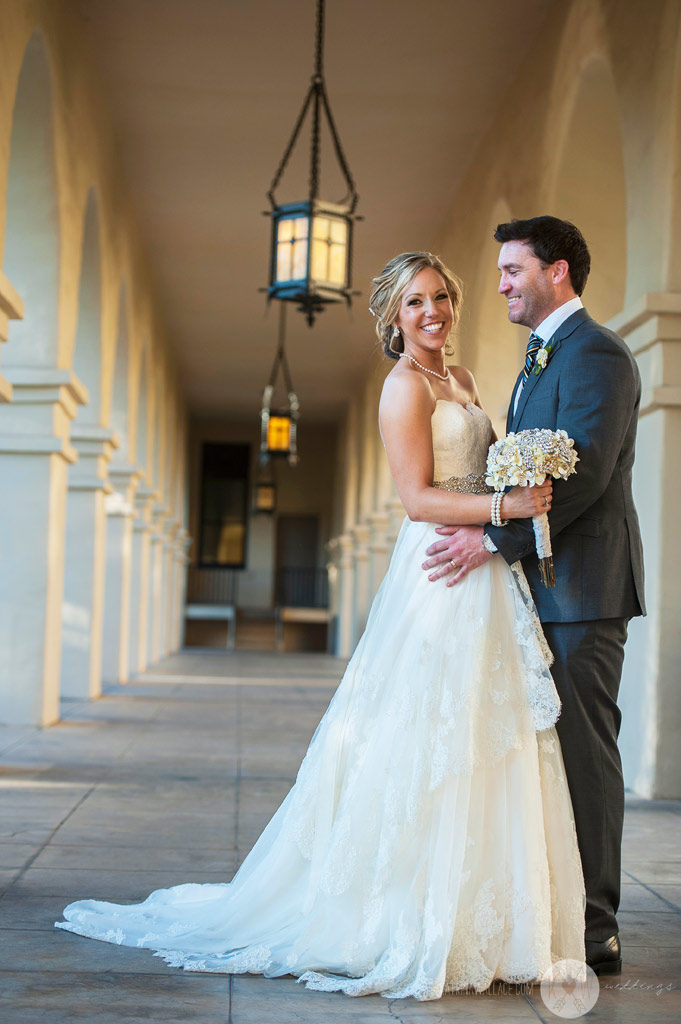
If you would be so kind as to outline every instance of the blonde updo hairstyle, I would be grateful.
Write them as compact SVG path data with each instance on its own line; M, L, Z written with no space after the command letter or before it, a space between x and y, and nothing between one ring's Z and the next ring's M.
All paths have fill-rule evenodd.
M437 256L429 252L410 252L400 254L389 261L377 277L373 278L373 289L370 300L370 311L376 318L375 330L386 355L392 359L397 359L404 350L404 341L401 335L393 339L393 331L399 311L402 295L415 276L422 270L428 267L435 269L443 277L453 308L453 328L458 323L462 300L462 291L460 283L456 277ZM446 354L452 354L449 338L445 347Z

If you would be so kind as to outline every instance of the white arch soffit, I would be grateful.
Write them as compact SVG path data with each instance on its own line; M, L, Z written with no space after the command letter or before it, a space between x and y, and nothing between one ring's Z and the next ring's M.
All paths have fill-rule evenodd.
M512 211L506 198L498 198L492 208L480 241L480 248L471 305L472 338L471 369L474 374L483 406L491 419L498 436L504 436L506 415L512 388L521 366L528 330L509 323L507 302L498 292L499 275L497 268L498 244L492 240L497 225L512 220Z
M130 391L129 381L130 369L130 326L129 293L127 280L120 283L118 302L113 373L111 383L110 424L118 439L119 446L114 455L114 461L126 465L130 458L129 434L130 430L129 417Z
M100 219L95 190L92 186L88 191L83 223L77 321L72 358L72 366L76 375L89 391L89 402L78 414L78 425L102 426L102 292Z
M24 303L24 320L14 323L8 344L3 347L3 367L54 367L58 366L59 292L59 238L60 234L57 173L54 134L53 80L48 47L40 31L35 31L27 44L18 78L12 118L7 191L7 213L4 246L3 271Z

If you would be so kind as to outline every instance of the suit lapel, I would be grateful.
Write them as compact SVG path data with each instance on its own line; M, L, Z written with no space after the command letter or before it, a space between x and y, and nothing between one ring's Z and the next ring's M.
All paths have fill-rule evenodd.
M514 407L515 409L515 398L519 387L523 378L523 372L521 371L518 376L512 391L511 398L507 414L506 427L506 433L509 433L512 429L512 425L515 418Z
M519 398L515 414L512 414L512 404L507 421L507 429L515 431L519 424L522 414L533 391L541 376L550 372L552 368L552 362L561 346L563 340L567 338L583 323L590 318L586 310L582 307L569 316L545 344L553 341L552 351L547 366L539 376L531 372L524 386ZM513 403L516 390L515 388L511 399ZM522 375L522 370L518 380Z

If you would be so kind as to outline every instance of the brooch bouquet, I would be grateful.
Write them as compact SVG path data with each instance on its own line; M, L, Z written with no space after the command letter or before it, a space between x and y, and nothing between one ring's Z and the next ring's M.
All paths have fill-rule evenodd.
M542 484L548 476L558 479L564 479L576 472L575 465L578 460L573 441L564 430L553 431L548 429L536 428L509 434L504 438L491 445L488 453L486 483L498 492L509 486L529 486ZM555 574L551 548L550 532L547 513L543 513L532 517L542 583L547 587L555 586Z

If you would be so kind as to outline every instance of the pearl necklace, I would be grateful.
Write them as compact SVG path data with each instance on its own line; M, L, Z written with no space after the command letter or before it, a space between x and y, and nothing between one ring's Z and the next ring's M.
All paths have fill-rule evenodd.
M449 372L447 368L444 375L440 374L436 371L429 369L418 362L414 357L407 353L403 352L399 353L400 357L408 358L412 364L413 364L423 371L432 375L444 381L449 380Z

